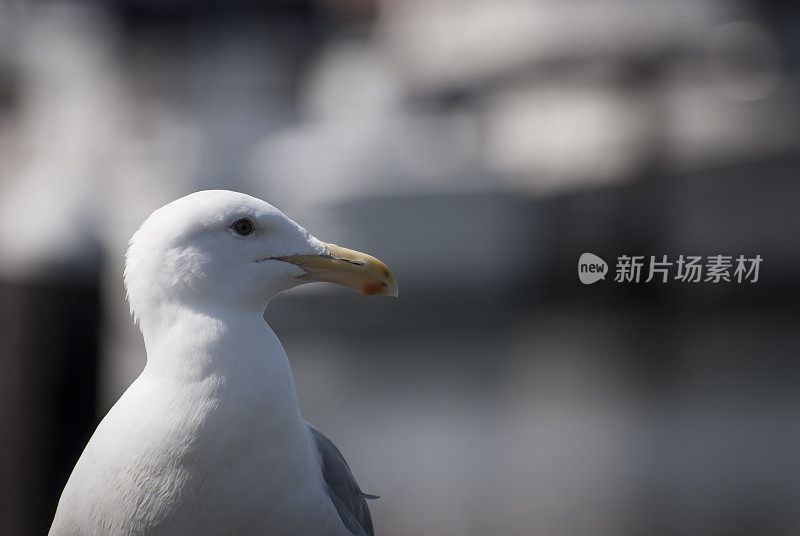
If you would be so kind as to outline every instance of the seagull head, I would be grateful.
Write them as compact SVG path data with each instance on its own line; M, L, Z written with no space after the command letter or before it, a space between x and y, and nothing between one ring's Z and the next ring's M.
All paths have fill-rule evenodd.
M263 311L272 296L304 283L319 281L340 284L366 295L397 295L398 289L394 276L386 265L372 256L320 241L269 203L245 194L221 190L209 190L194 193L176 200L154 211L144 222L132 238L126 255L125 282L132 314L140 319L145 311L164 306L180 305L202 310L211 306L249 309Z

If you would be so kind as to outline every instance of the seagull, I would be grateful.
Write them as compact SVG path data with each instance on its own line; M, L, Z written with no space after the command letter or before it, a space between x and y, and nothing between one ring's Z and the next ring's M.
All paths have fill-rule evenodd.
M320 241L269 203L238 192L211 190L189 194L151 213L131 239L126 258L124 277L131 313L141 329L147 353L146 367L99 424L78 461L62 493L49 534L53 536L90 535L148 535L375 536L367 500L377 498L362 492L338 447L302 418L287 354L262 316L271 297L306 282L324 281L343 285L363 294L397 296L397 282L389 268L375 257Z

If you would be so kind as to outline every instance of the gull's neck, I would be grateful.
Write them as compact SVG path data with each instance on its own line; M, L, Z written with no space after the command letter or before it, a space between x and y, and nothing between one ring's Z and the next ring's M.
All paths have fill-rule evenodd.
M265 419L289 433L305 438L305 422L300 414L294 382L287 356L277 337L264 320L261 312L235 309L218 308L203 310L181 306L161 307L157 323L154 316L142 318L142 330L149 359L142 375L162 380L177 390L187 389L246 413L259 421Z
M152 323L153 317L143 318L142 328L148 355L141 385L156 385L168 392L169 408L157 408L158 413L178 413L184 423L180 441L192 444L200 459L224 460L236 453L235 459L230 462L234 474L252 460L266 481L281 483L276 489L296 484L295 480L315 482L318 477L306 424L300 413L293 379L287 357L280 343L259 312L216 308L212 312L183 307L168 307L161 310L158 323ZM282 483L284 478L293 480Z
M159 378L175 389L186 389L245 413L260 423L264 419L283 429L283 433L295 435L305 441L306 426L299 409L293 376L286 354L277 337L264 320L261 311L218 307L205 310L179 306L161 306L159 315L142 318L142 328L148 359L143 375L153 378Z
M287 375L293 385L285 351L274 333L263 319L262 313L254 310L213 307L204 308L190 307L177 304L162 304L154 313L140 319L142 331L148 357L147 368L159 374L170 376L177 380L198 381L213 375L235 378L239 376L257 376L262 373L270 375L279 374Z

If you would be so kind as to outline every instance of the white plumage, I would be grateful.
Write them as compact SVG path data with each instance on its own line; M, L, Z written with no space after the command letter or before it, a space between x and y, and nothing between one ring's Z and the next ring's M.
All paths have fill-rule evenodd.
M131 309L143 333L148 359L144 370L97 427L65 487L49 534L54 535L236 534L309 536L374 534L365 498L337 449L301 418L288 358L276 336L263 320L263 312L271 296L309 280L341 283L367 294L397 294L396 282L387 267L372 257L321 242L268 203L245 195L226 191L203 191L184 197L154 212L134 235L127 256L125 279Z

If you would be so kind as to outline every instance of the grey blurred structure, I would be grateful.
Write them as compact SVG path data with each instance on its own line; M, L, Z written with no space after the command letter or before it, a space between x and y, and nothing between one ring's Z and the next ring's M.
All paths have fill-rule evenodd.
M66 477L97 422L144 365L144 351L125 304L121 270L127 240L148 212L179 196L203 188L231 188L265 198L325 240L375 253L395 270L401 287L400 300L374 302L324 287L299 289L275 300L266 313L292 361L304 415L340 445L364 489L384 497L372 506L378 535L788 535L800 532L800 390L798 177L800 173L800 14L790 2L507 0L295 0L212 2L0 2L0 351L2 357L0 532L39 535L47 528ZM579 284L576 261L587 250L610 261L620 255L761 255L764 260L757 284Z

